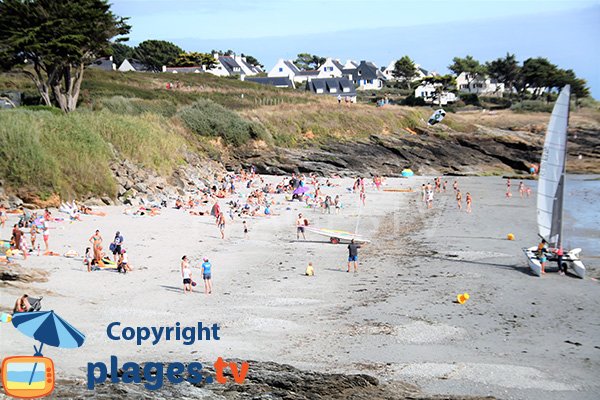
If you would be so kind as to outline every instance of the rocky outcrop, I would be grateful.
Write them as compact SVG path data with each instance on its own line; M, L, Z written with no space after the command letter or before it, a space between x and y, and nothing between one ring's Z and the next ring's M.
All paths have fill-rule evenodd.
M437 129L421 130L415 135L407 134L375 134L365 139L353 141L339 141L316 145L309 144L301 148L277 148L273 149L255 148L240 149L229 163L232 167L238 163L244 166L254 165L260 173L278 174L296 172L314 172L325 175L381 174L387 176L399 176L403 168L410 168L419 174L439 174L470 175L527 172L531 163L538 163L541 155L544 136L543 132L513 132L499 129L493 130L482 128L479 132L471 134ZM600 131L583 132L579 130L570 133L568 170L574 173L600 173ZM582 164L579 155L588 163Z

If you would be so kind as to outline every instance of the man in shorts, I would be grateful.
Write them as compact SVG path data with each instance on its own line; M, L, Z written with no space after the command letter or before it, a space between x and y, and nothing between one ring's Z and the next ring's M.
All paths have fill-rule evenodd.
M349 255L348 259L347 272L350 272L351 263L354 263L354 272L357 273L358 271L358 249L362 246L355 244L355 242L353 238L348 246Z
M110 247L112 250L113 256L115 263L117 262L117 258L120 256L122 248L123 241L124 239L122 235L121 235L119 231L117 231L111 246Z
M202 260L204 261L202 265L202 271L205 288L205 294L210 294L212 293L212 289L211 270L212 266L207 257Z
M305 229L306 221L303 217L301 213L300 212L296 221L297 231L297 239L298 241L301 233L303 238L305 240L306 240L305 235Z

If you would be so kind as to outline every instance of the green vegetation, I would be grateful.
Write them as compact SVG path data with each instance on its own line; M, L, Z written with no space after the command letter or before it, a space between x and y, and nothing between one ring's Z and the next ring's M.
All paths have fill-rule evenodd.
M256 139L269 140L267 133L261 125L245 120L237 114L210 100L206 99L196 101L193 105L183 108L177 115L192 132L202 136L209 136L222 138L225 144L237 146L245 144L251 139Z
M43 110L37 111L19 109L0 111L0 173L11 186L58 193L66 197L78 195L115 195L116 187L109 165L112 160L126 158L154 171L165 174L171 173L174 167L182 162L179 155L187 145L181 135L168 126L155 115L129 116L113 114L108 112L77 112L66 115Z
M111 51L109 39L129 33L130 26L126 24L126 19L115 16L106 0L81 0L69 2L37 1L3 0L0 4L0 68L6 71L17 68L31 79L47 107L56 105L65 112L71 112L76 108L85 65ZM26 64L33 67L23 68Z

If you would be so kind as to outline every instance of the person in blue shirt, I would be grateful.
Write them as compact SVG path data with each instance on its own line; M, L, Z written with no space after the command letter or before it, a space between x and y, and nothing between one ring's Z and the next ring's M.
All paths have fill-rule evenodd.
M211 294L212 292L211 270L212 266L207 257L202 260L204 261L201 267L202 267L202 271L205 288L205 294Z

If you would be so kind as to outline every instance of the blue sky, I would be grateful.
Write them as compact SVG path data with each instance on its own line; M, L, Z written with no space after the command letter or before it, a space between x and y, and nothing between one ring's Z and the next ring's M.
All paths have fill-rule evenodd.
M563 68L571 68L589 82L594 97L600 98L600 0L549 1L545 0L511 1L345 0L240 0L218 1L190 0L113 0L113 10L117 15L130 17L132 28L129 45L134 45L146 39L159 39L172 41L186 50L208 51L214 48L253 54L269 69L279 58L293 58L301 51L342 59L371 60L380 65L387 65L391 59L407 54L424 67L444 73L453 56L470 54L483 61L503 56L508 50L522 60L534 56L545 56Z

